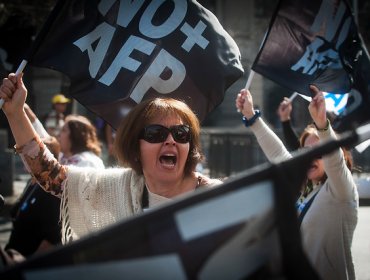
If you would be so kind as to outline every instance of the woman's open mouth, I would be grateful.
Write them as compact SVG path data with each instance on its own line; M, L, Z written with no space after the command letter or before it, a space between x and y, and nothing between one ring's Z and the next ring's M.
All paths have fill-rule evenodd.
M168 167L171 168L175 166L177 162L177 156L172 154L166 154L159 157L160 164L161 163L164 167Z

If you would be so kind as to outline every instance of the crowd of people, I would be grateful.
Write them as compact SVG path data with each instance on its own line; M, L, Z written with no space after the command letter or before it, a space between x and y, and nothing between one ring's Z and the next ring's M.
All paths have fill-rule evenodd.
M109 151L116 156L117 166L105 168L99 157L101 150L94 126L83 116L67 116L57 138L60 152L54 152L46 140L56 136L40 128L36 117L25 113L29 110L26 104L27 90L20 75L10 74L3 82L0 88L0 97L5 101L3 109L13 133L17 151L33 178L29 188L37 189L49 194L50 199L57 199L60 210L60 223L54 220L53 225L58 228L57 239L52 241L45 236L29 251L23 251L12 241L6 249L14 249L27 256L44 247L45 240L52 244L71 242L123 219L164 204L176 197L203 188L212 188L222 185L222 180L209 177L197 171L196 166L204 160L200 142L200 123L193 111L182 101L169 98L154 98L143 101L130 111L114 134ZM344 148L338 149L332 153L314 160L307 171L305 182L297 196L296 206L304 250L310 262L322 279L356 279L351 251L352 241L357 222L358 194L351 171L352 161L349 151ZM236 97L235 106L242 114L244 123L254 134L262 150L270 161L282 161L291 158L294 150L313 147L326 140L337 138L327 115L323 94L316 86L310 86L313 97L308 107L312 121L299 136L294 132L290 123L291 100L284 99L277 110L283 126L286 146L263 120L259 111L254 109L252 93L244 88ZM20 218L25 202L20 202L15 219ZM15 222L11 240L17 229ZM113 135L108 129L106 134Z

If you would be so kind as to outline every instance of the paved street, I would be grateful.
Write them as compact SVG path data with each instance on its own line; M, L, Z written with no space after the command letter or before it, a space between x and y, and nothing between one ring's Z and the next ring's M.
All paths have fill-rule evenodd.
M359 213L359 219L357 227L355 233L353 243L353 248L352 246L354 261L355 262L356 276L357 280L369 280L370 278L370 217L370 206L361 206Z
M359 212L359 219L353 242L353 255L355 264L356 274L357 280L370 280L370 240L369 236L370 230L370 206L361 206ZM0 216L0 245L3 246L5 245L8 239L10 232L11 228L11 224L9 219ZM26 182L18 181L15 185L15 195L20 194Z

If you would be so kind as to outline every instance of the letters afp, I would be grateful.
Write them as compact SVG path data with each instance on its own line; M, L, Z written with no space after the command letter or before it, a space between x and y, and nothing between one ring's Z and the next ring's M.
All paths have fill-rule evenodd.
M112 25L106 22L102 22L92 31L88 34L73 43L83 52L86 52L90 60L89 71L91 78L97 78L98 71L105 66L104 62L108 59L107 53L117 29L125 28L129 27L135 16L139 17L138 30L141 36L130 35L127 40L120 42L121 46L113 60L103 71L102 77L98 77L98 81L108 86L116 79L120 71L130 71L135 72L144 65L139 59L135 59L131 55L137 51L146 56L154 55L155 57L133 90L130 97L137 103L141 101L145 93L151 88L163 94L169 93L177 89L185 79L186 73L186 69L183 63L166 50L147 39L160 39L177 32L176 36L181 36L183 43L178 46L184 52L189 53L195 45L204 50L210 42L202 35L207 26L200 19L194 28L184 21L187 10L188 2L181 0L176 0L171 3L161 0L152 1L141 14L138 14L139 9L143 8L144 0L130 2L128 1L119 1L119 7L116 22ZM118 1L108 0L102 0L97 7L100 14L109 19L115 18L108 14L113 13L117 11L111 7ZM164 20L157 25L153 23L156 15L160 9L165 9L167 5L170 6ZM170 77L165 79L160 76L165 72L170 73ZM160 48L160 51L154 54L155 48ZM96 43L95 50L92 46Z

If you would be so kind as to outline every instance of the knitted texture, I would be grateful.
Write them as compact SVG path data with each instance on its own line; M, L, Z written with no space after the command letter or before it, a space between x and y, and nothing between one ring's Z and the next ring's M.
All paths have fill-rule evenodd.
M69 166L67 177L61 203L62 237L63 244L79 238L91 232L93 232L120 220L138 213L142 211L141 201L144 185L144 180L143 176L139 176L131 169L114 168L108 169L94 169Z

